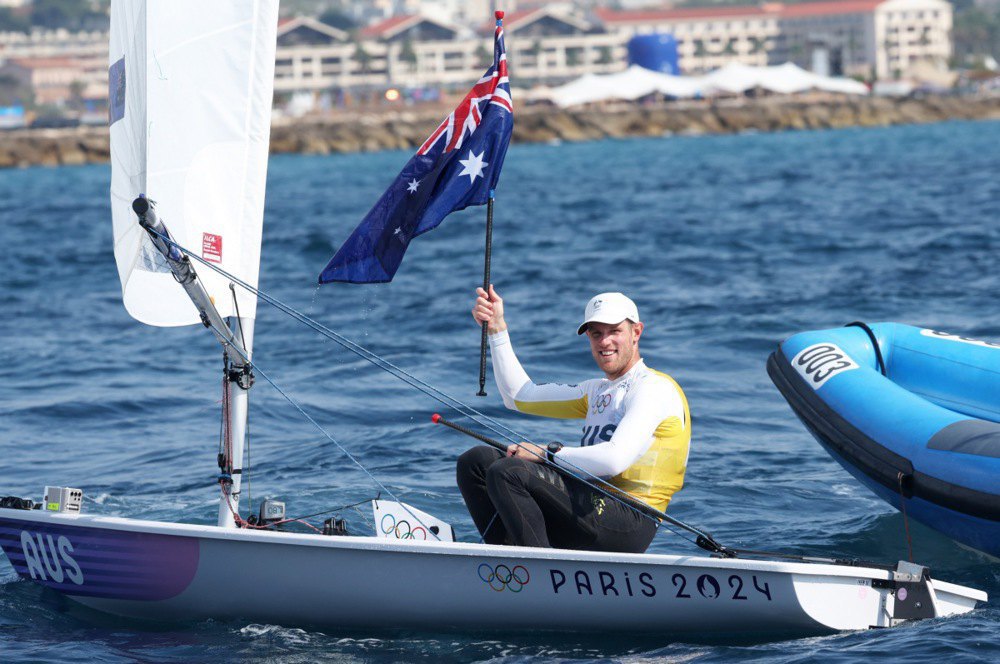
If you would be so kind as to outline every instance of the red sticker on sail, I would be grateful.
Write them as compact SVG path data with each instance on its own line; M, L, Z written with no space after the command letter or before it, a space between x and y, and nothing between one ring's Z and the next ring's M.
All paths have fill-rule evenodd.
M203 233L202 256L205 260L218 263L222 263L222 236L208 233Z

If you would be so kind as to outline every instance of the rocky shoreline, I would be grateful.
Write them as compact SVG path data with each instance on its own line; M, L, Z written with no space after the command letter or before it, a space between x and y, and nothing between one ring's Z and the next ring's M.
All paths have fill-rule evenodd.
M562 110L538 107L518 108L514 142L583 141L614 137L717 134L750 131L775 131L925 123L956 119L1000 119L1000 98L929 97L918 99L871 98L841 99L750 99L656 104L651 106L621 104L583 110ZM395 112L369 116L276 123L272 128L271 153L323 154L413 148L421 143L440 120L443 111L426 112ZM109 161L108 131L106 127L81 127L69 129L43 129L0 132L0 168L11 167L74 165Z

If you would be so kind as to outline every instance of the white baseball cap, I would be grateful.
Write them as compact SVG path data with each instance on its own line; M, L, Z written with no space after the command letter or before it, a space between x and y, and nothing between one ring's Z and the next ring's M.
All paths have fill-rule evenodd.
M590 323L595 322L611 324L617 324L627 319L634 323L640 322L638 311L634 302L622 293L616 292L608 292L594 296L587 304L583 323L578 327L578 335L582 335Z

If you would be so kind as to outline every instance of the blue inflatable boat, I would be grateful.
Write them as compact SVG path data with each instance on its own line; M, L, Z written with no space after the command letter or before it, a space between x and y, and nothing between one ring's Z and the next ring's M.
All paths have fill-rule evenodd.
M894 323L873 324L853 323L846 327L798 334L784 341L768 360L767 368L771 379L810 432L839 463L876 494L911 517L970 547L1000 558L1000 344Z

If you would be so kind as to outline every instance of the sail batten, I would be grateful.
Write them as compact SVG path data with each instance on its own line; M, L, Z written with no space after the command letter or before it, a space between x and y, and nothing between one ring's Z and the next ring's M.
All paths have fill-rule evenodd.
M115 251L126 310L136 319L151 325L170 326L200 323L198 312L168 271L155 259L156 253L137 222L130 203L141 194L156 202L158 213L178 244L256 287L258 277L272 98L278 0L238 0L222 3L206 3L202 0L113 0L109 79L112 168L111 195ZM223 317L236 314L228 281L205 267L198 274ZM257 297L238 290L238 307L242 317L254 317Z

